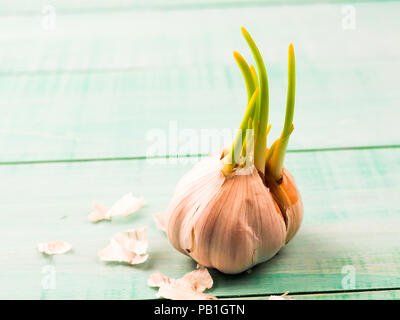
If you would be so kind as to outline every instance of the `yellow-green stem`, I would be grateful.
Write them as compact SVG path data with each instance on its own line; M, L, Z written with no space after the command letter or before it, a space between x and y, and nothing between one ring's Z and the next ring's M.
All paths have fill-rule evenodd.
M235 139L230 152L224 157L224 165L222 171L225 176L231 173L236 164L242 150L242 140L245 132L249 123L249 120L254 110L255 102L259 93L259 88L256 88L248 104L245 115L243 119Z
M255 81L254 80L251 69L243 57L243 56L238 53L239 52L233 51L233 55L242 73L243 77L245 81L247 91L248 101L249 102L257 86Z
M246 155L246 149L248 145L249 137L251 133L249 130L253 130L253 121L251 117L250 117L248 121L248 123L245 136L244 139L242 148L241 155L245 157Z
M253 122L254 130L254 137L257 135L259 122L260 118L260 95L259 95L256 102L254 116L254 124ZM258 78L257 73L254 67L254 65L250 65L250 70L253 81L256 87L259 87Z
M258 124L255 116L254 121L256 130L255 145L255 152L254 156L255 166L260 172L264 173L265 168L266 146L266 131L268 123L269 101L268 82L266 70L265 65L262 58L258 48L248 32L242 27L242 33L250 48L255 59L259 74L259 84L260 90L259 107L258 105L260 114Z
M282 178L282 170L285 156L290 135L294 128L292 123L293 119L295 100L295 64L294 49L292 43L290 43L288 53L288 84L287 99L285 121L282 133L280 137L274 144L275 145L271 156L267 164L269 168L271 174L277 182Z

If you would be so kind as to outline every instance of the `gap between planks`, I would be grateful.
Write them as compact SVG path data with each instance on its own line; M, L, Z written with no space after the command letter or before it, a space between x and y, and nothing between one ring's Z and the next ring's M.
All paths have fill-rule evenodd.
M87 158L70 159L48 160L43 160L9 161L0 161L0 165L21 165L42 164L83 162L95 162L114 161L135 160L158 159L183 158L201 157L205 157L209 154L188 154L186 155L182 155L170 156L166 155L162 156L150 156L152 157L144 156L120 157ZM342 147L313 148L305 149L290 149L286 151L289 153L296 153L319 152L348 151L366 150L383 149L396 149L400 148L400 145L386 145L364 146Z
M360 289L338 290L315 291L289 292L288 296L291 297L301 296L308 295L320 295L337 294L341 294L364 293L371 293L389 291L395 291L400 290L400 287L395 287L393 288L380 288ZM227 299L238 298L236 299L246 298L246 299L267 297L270 295L278 296L285 293L283 292L278 294L276 293L271 293L240 295L223 296L219 299Z

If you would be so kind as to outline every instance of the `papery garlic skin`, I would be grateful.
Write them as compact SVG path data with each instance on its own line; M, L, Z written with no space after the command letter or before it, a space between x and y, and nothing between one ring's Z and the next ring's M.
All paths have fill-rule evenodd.
M257 264L272 258L287 241L288 235L285 220L277 203L270 191L257 171L253 166L250 174L241 174L237 171L226 177L221 173L222 165L219 156L210 156L200 162L182 178L178 184L174 195L166 212L168 216L168 225L167 230L168 238L176 249L185 254L190 256L201 265L215 268L222 272L232 274L239 273L248 269ZM293 213L287 213L295 227L299 220L292 217L297 215L298 209L294 209ZM286 184L292 185L292 177L287 174L284 179ZM288 199L294 198L290 190ZM286 199L283 195L278 199ZM289 233L293 234L291 226ZM289 205L286 211L290 211Z

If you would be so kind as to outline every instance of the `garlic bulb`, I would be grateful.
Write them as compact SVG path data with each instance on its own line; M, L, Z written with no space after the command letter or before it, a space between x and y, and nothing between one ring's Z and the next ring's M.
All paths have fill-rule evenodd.
M294 128L292 124L294 104L294 56L293 45L289 46L289 84L285 123L281 137L268 150L266 146L266 137L268 133L268 86L264 64L257 48L246 30L241 29L254 55L260 75L258 77L254 67L248 65L238 53L233 53L243 73L248 91L248 106L237 137L230 151L224 151L220 154L209 156L198 163L180 180L166 212L168 223L166 230L169 239L173 246L182 253L191 257L201 265L215 268L224 273L235 274L246 270L257 264L270 259L287 243L293 238L300 226L303 214L303 204L293 177L283 165L283 161L289 137ZM242 135L245 131L246 135L242 142Z
M238 273L246 270L257 264L270 259L294 236L300 226L302 218L303 205L293 178L285 168L281 184L274 183L269 189L254 166L251 174L245 175L234 173L227 177L221 173L222 165L218 157L212 156L203 160L187 173L178 184L174 195L167 210L169 218L167 231L168 237L173 246L182 253L190 256L201 265L215 268L224 273Z

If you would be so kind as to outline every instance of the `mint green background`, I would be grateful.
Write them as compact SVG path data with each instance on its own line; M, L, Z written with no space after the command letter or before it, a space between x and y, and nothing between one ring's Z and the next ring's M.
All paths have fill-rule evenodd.
M220 297L262 298L287 291L296 299L398 299L400 284L400 155L399 112L400 94L398 76L400 71L399 18L400 3L395 1L285 1L177 1L51 1L57 12L55 30L42 29L42 2L6 0L0 10L0 213L0 239L3 247L0 257L0 299L153 299L156 291L146 285L147 276L156 270L177 278L196 267L195 263L172 248L164 234L155 227L152 215L166 207L176 183L197 159L194 155L212 150L177 150L189 163L167 158L165 152L156 164L145 158L148 153L146 135L152 127L167 130L170 121L177 121L179 129L236 128L240 122L246 98L243 80L232 56L232 50L238 50L251 62L250 52L240 34L240 26L244 25L257 41L266 62L270 85L271 137L277 138L283 123L286 88L287 44L293 40L296 53L297 85L293 138L290 142L286 165L296 178L305 206L304 222L297 237L271 261L253 268L252 272L228 277L212 270L215 285L209 292ZM114 233L130 228L148 225L150 260L141 266L102 263L96 254ZM147 206L133 216L93 225L86 220L94 200L110 204L129 191L146 198ZM73 252L47 259L36 251L36 243L60 238L72 242ZM47 265L55 266L57 286L55 290L42 289L42 268ZM356 15L356 28L351 30L342 29L343 8L353 4ZM344 265L355 266L357 287L348 290L342 286Z

